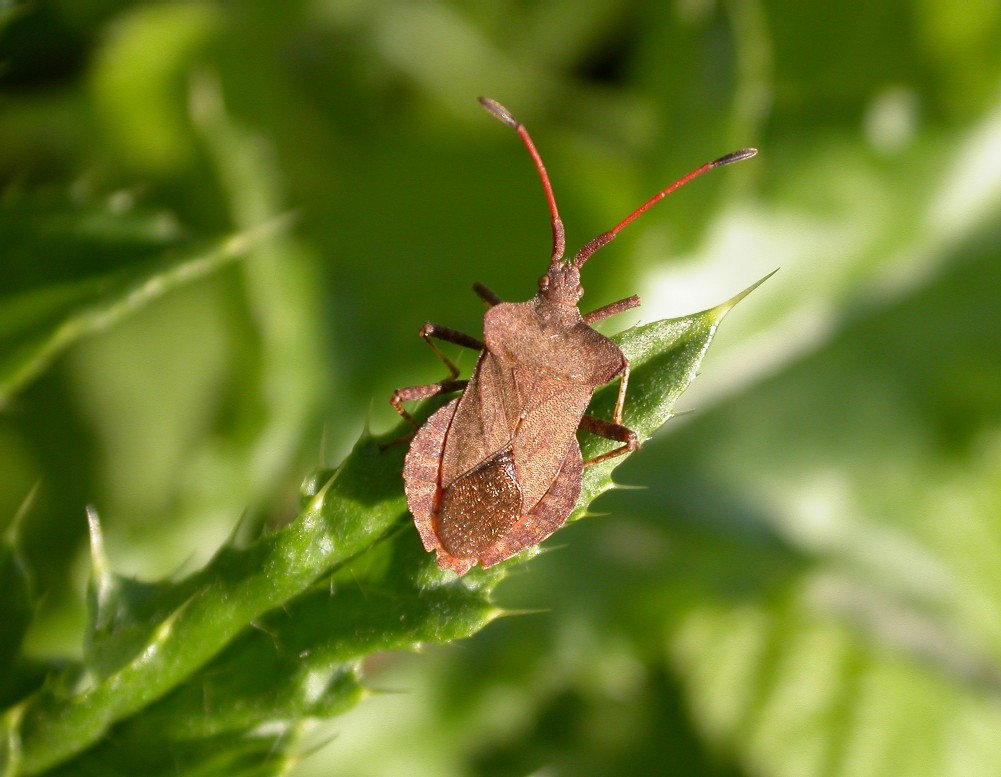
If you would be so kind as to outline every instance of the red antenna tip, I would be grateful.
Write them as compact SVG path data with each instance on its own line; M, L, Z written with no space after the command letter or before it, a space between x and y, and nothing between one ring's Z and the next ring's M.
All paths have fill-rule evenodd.
M481 97L478 100L482 107L490 113L497 119L510 127L517 128L520 124L506 108L496 101L489 98Z
M615 238L618 233L655 204L677 189L694 179L713 169L751 158L757 154L757 150L752 148L735 151L702 166L691 172L657 194L622 221L611 230L598 236L578 251L574 258L573 262L579 269L599 249Z

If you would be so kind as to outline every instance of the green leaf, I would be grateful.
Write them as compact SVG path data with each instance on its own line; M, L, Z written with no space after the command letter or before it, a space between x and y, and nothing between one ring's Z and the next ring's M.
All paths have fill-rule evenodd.
M296 521L242 549L228 543L204 569L184 580L145 586L113 575L104 556L98 517L91 512L92 552L91 612L87 655L94 685L78 694L48 686L23 705L7 734L19 743L20 774L34 774L67 762L83 769L104 768L118 756L126 765L133 748L144 751L150 773L157 773L178 752L191 755L190 769L206 768L207 742L272 725L291 731L299 719L337 714L359 700L358 661L376 651L414 649L425 643L445 643L474 634L501 613L490 602L491 592L510 567L537 553L536 548L490 570L475 569L461 578L438 569L431 555L424 553L406 511L400 476L404 445L381 449L379 442L366 434L345 461L321 485L315 476L303 487L307 502ZM674 402L694 376L722 318L744 294L698 315L629 330L617 339L632 361L634 381L626 420L645 438L669 417ZM584 492L575 514L582 514L595 496L611 485L610 471L621 458L589 469ZM597 397L599 412L615 397L614 385ZM162 752L149 745L153 732L161 738ZM98 745L113 725L116 735Z
M29 510L37 491L37 487L29 492L16 514L0 537L0 623L3 627L0 631L0 703L6 703L19 698L37 675L26 670L25 661L20 655L23 640L34 614L35 603L28 569L18 548L18 535L22 521Z
M107 329L170 291L201 278L239 258L286 227L289 219L281 218L259 227L234 234L211 245L188 251L178 258L159 257L103 276L47 286L6 299L0 319L0 407L9 402L12 396L40 374L54 358L83 337Z
M195 777L267 777L285 774L298 759L284 754L282 749L295 732L282 730L254 735L238 734L224 734L214 737L188 741L160 740L155 733L146 732L146 738L141 740L128 739L111 745L103 745L85 756L66 765L46 772L49 777L74 777L81 774L140 774L151 777L173 777L179 774Z
M636 432L641 443L647 440L671 418L675 402L697 376L703 359L721 321L736 305L772 275L775 271L717 307L688 316L638 326L612 338L620 346L630 363L631 371L623 417L624 424ZM581 500L571 519L582 516L592 500L613 486L611 472L625 461L624 456L585 469ZM588 412L610 420L618 392L618 381L598 391ZM581 447L585 460L616 448L619 444L589 435L582 435Z
M687 604L666 629L667 658L681 679L692 714L714 750L733 752L749 772L773 775L816 774L887 775L996 774L1001 766L1001 567L998 563L1001 510L998 398L1001 394L1001 362L985 356L1001 349L1001 329L994 325L996 290L1001 282L996 225L985 240L972 241L946 272L901 301L861 314L814 354L664 440L663 454L677 462L642 499L682 516L691 538L676 555L686 566L668 583ZM780 538L797 560L780 580L760 573L778 566L747 538L749 523ZM645 460L632 474L643 482L655 473ZM920 354L902 346L912 340L920 343ZM693 513L694 494L702 503L702 513Z
M27 572L14 547L5 542L0 545L0 596L0 623L4 624L0 632L0 703L11 697L16 678L15 669L23 638L33 615L33 608Z

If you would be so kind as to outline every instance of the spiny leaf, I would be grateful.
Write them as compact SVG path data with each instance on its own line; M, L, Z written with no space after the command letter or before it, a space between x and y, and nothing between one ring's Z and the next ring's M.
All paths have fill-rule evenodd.
M703 359L720 323L730 310L771 276L773 272L720 305L696 314L635 327L613 338L630 361L631 372L623 422L636 432L642 443L671 418L674 404L698 374ZM619 457L585 470L582 495L571 521L583 515L591 501L613 485L611 473L626 457ZM617 397L618 386L616 382L598 392L589 412L609 419ZM618 444L590 435L582 435L581 446L585 459L598 455L614 448Z
M190 744L270 725L289 727L301 717L335 715L358 700L357 661L374 652L447 642L473 634L501 613L490 604L490 594L509 566L534 555L535 549L491 570L475 569L461 578L438 569L431 555L424 553L407 515L400 476L404 445L384 449L366 434L339 468L303 488L308 499L296 521L242 549L227 543L205 568L181 582L144 586L111 576L101 552L97 519L92 515L96 573L92 593L89 662L96 673L94 686L76 695L48 686L25 703L10 733L20 744L21 774L35 774L88 751L115 725L116 737L80 757L101 764L115 744L126 749L132 731L137 743L148 742L150 729ZM617 338L634 365L627 421L644 439L669 417L673 403L694 377L719 323L740 296L709 311L630 330ZM616 462L589 469L577 516L611 483L610 472ZM599 413L614 401L615 386L598 396ZM601 443L587 442L589 455Z

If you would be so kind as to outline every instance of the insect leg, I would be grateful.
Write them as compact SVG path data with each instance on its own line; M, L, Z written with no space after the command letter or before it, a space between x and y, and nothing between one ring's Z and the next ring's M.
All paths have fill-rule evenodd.
M391 398L390 403L394 410L416 430L420 429L420 424L402 407L402 403L421 400L442 394L450 393L464 389L469 381L457 379L460 371L454 364L437 346L432 338L476 350L483 350L484 346L482 342L470 336L452 329L428 322L421 329L419 333L422 338L449 370L449 377L445 380L436 383L397 389ZM385 448L407 439L409 434L382 446Z
M630 297L602 307L582 316L583 322L589 326L597 322L640 305L640 299L636 294Z
M455 330L428 322L422 328L419 334L447 368L450 374L450 380L454 381L459 376L459 370L454 364L435 344L431 338L459 345L474 350L480 351L484 350L484 344L475 338Z
M400 416L416 429L420 429L420 424L402 407L402 403L426 399L443 394L450 393L464 389L469 382L465 380L446 380L438 383L402 388L396 390L390 400L390 404ZM408 437L409 435L393 441L390 445L400 442Z
M483 284L476 282L473 286L474 292L484 300L488 305L492 307L502 302L501 298Z
M624 443L622 446L584 462L585 468L631 452L638 449L640 445L635 432L619 423L613 423L585 415L581 420L580 429L604 438Z

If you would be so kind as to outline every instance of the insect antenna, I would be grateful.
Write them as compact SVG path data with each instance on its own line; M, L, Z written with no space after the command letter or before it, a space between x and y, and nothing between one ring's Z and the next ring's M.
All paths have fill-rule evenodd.
M551 266L561 262L565 249L565 233L563 224L559 216L555 198L549 178L541 157L535 147L526 128L503 105L491 99L482 97L478 99L482 106L496 118L511 128L515 129L529 153L539 174L550 211L553 237L553 246L551 260Z
M713 169L751 158L757 154L757 149L749 148L733 152L706 164L689 173L655 195L612 229L597 236L580 249L575 256L572 263L579 269L599 249L613 240L619 232L657 203L676 190L692 180Z

